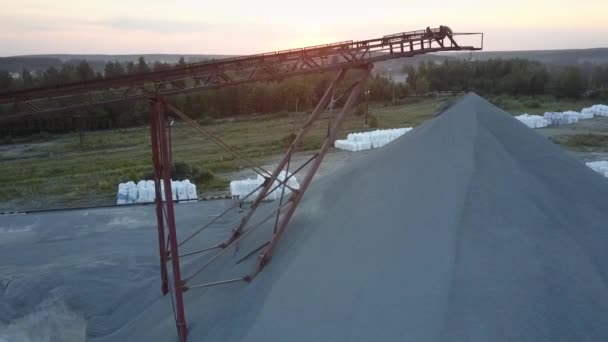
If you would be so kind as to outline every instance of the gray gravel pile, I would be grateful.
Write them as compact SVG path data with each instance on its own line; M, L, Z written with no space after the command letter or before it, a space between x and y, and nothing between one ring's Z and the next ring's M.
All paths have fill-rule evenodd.
M532 130L475 94L469 94L440 116L372 154L317 182L307 195L271 263L252 284L229 286L187 293L192 340L207 341L608 341L608 182ZM170 318L162 329L149 329L159 323L144 313L125 337L153 339L170 326ZM246 270L230 268L233 262L227 258L222 270L209 277L218 279ZM150 306L147 313L154 317L161 306ZM242 249L247 251L258 244L245 241Z

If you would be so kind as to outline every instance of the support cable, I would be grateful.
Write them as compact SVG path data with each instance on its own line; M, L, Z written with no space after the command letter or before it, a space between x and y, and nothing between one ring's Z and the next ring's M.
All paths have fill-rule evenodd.
M285 176L286 174L285 180L289 174L289 170L291 161L292 154L294 150L293 144L288 153L289 153L289 158L287 162ZM280 213L280 209L277 212L275 223L273 230L273 234L276 233L277 226L279 221ZM283 200L285 192L285 188L284 185L281 189L281 194L279 204L279 208L282 206Z
M221 281L208 283L204 284L189 286L187 287L188 291L190 289L199 288L210 287L220 285L237 282L241 282L242 281L247 282L248 278L247 276L245 277L232 279Z
M223 212L216 217L211 221L195 232L190 235L190 236L180 243L179 242L178 247L180 247L188 241L210 226L212 224L225 215L233 209L240 206L244 203L244 200L252 195L262 187L261 184L259 187L252 191L244 197L236 204L228 208ZM304 163L290 175L286 176L285 182L286 182L293 177L306 166L318 156L316 153ZM270 191L267 193L271 193L281 186L281 184L278 184Z
M271 242L269 241L267 241L252 251L248 253L237 261L236 264L239 264L257 252L261 250L265 247Z
M261 226L277 212L281 207L274 210L262 220L253 225L243 233L240 235L221 251L210 259L209 261L191 275L184 279L184 283L186 283L196 276L214 262L222 255L227 251L228 251L230 246L235 244L235 243L240 241L249 234ZM290 204L292 202L286 202L283 206Z
M179 255L180 258L183 257L199 254L205 252L216 249L221 248L221 246L223 245L219 244L218 245L210 247L195 251Z
M194 120L171 104L167 104L167 108L177 115L189 124L194 128L205 135L215 143L222 148L233 154L236 158L240 160L246 164L255 172L259 175L266 179L270 176L272 176L272 173L262 167L247 157L243 155L235 149L229 145L222 141L222 139L216 136L212 133L200 125ZM296 190L291 188L288 185L284 184L286 186L293 191ZM278 182L283 183L282 180Z
M208 223L198 230L192 234L184 240L178 244L178 247L180 247L187 242L214 223L230 211L238 206L247 198L253 194L257 191L263 186L261 185L255 189L245 196L243 199L239 201L237 205L233 205L228 208L213 219Z
M200 125L195 121L175 107L171 104L167 104L167 106L170 110L189 124L196 129L205 135L216 144L220 147L231 153L238 159L247 164L257 173L261 176L265 177L264 173L269 174L269 172L248 158L242 155L236 150L224 142L218 137Z

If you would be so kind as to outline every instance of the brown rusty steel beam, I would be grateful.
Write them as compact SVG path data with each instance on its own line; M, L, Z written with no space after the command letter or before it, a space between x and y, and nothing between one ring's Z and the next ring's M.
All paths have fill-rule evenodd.
M169 252L171 257L173 280L173 291L175 295L175 321L178 334L180 341L186 341L187 335L187 328L184 303L183 299L184 283L181 276L174 208L171 181L171 160L170 143L167 128L166 104L162 98L155 98L151 103L150 113L151 117L151 130L153 147L157 147L152 151L153 158L155 183L157 218L161 263L161 270L165 261L165 266ZM164 229L162 229L165 223L169 232L168 244L169 248L163 252ZM160 197L161 182L164 183L164 188L165 200L163 203L162 193ZM168 276L166 269L160 273L164 277ZM165 293L165 285L166 277L163 281L163 293Z
M155 101L150 104L150 117L151 139L155 188L155 199L157 222L160 261L161 279L161 289L163 296L168 293L168 285L167 258L168 254L165 245L164 213L163 209L161 189L162 175L162 168L160 159L161 151L159 145L159 139L158 115L162 110L160 102Z
M302 128L288 149L285 156L281 161L272 174L266 181L258 196L251 206L249 212L242 218L240 223L233 229L233 234L225 243L227 246L240 236L242 231L257 209L262 202L268 192L291 157L295 147L299 144L310 130L314 122L327 107L337 87L342 81L347 71L343 69L338 72L338 73L335 79L330 85Z
M371 65L369 65L362 76L354 83L346 102L341 111L335 119L329 134L325 139L321 147L317 153L317 157L308 171L298 191L289 200L292 204L278 223L276 229L270 242L262 254L258 262L256 269L253 274L252 278L260 272L270 260L275 249L297 207L304 195L326 154L329 149L333 145L343 121L350 112L366 82L371 72ZM279 165L275 171L275 173L282 171L284 166Z

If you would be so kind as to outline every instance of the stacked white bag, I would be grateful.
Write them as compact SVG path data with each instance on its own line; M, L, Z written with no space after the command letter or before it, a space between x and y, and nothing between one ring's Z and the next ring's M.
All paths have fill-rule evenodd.
M606 177L608 177L608 161L596 161L592 162L587 162L586 165L595 171L605 176Z
M247 202L253 202L259 194L261 190L261 186L264 182L264 178L259 175L254 179L248 179L232 181L230 183L230 190L231 196L238 197ZM275 181L270 190L275 189L266 196L265 200L279 200L284 187L284 196L291 194L290 188L299 189L300 186L295 176L291 176L291 174L281 170L277 178L283 182L289 177L286 184L291 188L280 186L279 181ZM248 194L249 196L245 198Z
M185 180L181 183L185 186L186 186L186 190L187 200L192 201L197 201L198 199L197 191L196 189L196 185L192 183L188 180Z
M530 115L526 113L523 114L515 117L517 119L526 125L530 128L541 128L546 127L550 124L549 120L542 116L536 115Z
M155 194L154 183L155 182L151 181L142 180L137 183L138 197L136 201L136 203L147 203L154 202L155 198Z
M154 202L156 197L154 181L150 180L147 180L146 182L145 193L146 202Z
M131 183L134 185L132 186L136 185L132 182L128 182L126 183L120 183L118 187L117 199L117 203L118 205L127 204L129 188Z
M403 128L379 130L369 132L351 133L347 135L347 139L343 140L336 140L334 146L338 149L353 151L359 151L382 147L413 129L410 127L407 128Z
M136 202L138 198L138 192L137 187L135 183L131 181L130 181L125 184L127 190L127 194L126 201L127 204L136 203Z
M137 203L150 203L155 201L156 197L154 181L148 180L140 180L137 184L132 181L118 184L117 201L117 205ZM187 180L183 181L172 181L172 196L174 201L194 201L198 200L196 185ZM164 182L161 182L161 193L163 200L165 200L164 187Z

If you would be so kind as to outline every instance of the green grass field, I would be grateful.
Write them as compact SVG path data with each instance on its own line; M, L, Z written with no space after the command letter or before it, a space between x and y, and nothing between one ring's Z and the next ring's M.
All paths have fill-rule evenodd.
M110 204L114 203L118 183L130 180L136 181L151 173L151 161L149 127L145 127L100 131L86 133L82 145L78 133L46 136L43 142L17 144L0 146L0 211ZM222 120L206 127L241 153L261 164L270 157L282 153L307 117L307 113L285 113L272 115L241 117ZM216 146L192 128L177 121L172 130L172 149L174 162L184 162L201 170L210 171L215 177L198 183L199 194L226 189L228 184L225 174L247 167L229 153ZM424 99L394 106L372 105L370 112L379 128L389 128L415 126L432 117L445 103L445 99ZM582 102L564 102L542 99L535 100L527 99L499 98L494 100L515 114L523 112L540 113L549 110L579 109L589 104ZM317 148L327 131L327 121L332 118L332 114L326 113L303 144L302 150L311 150ZM364 116L351 115L343 126L343 135L349 132L373 129L364 125Z

